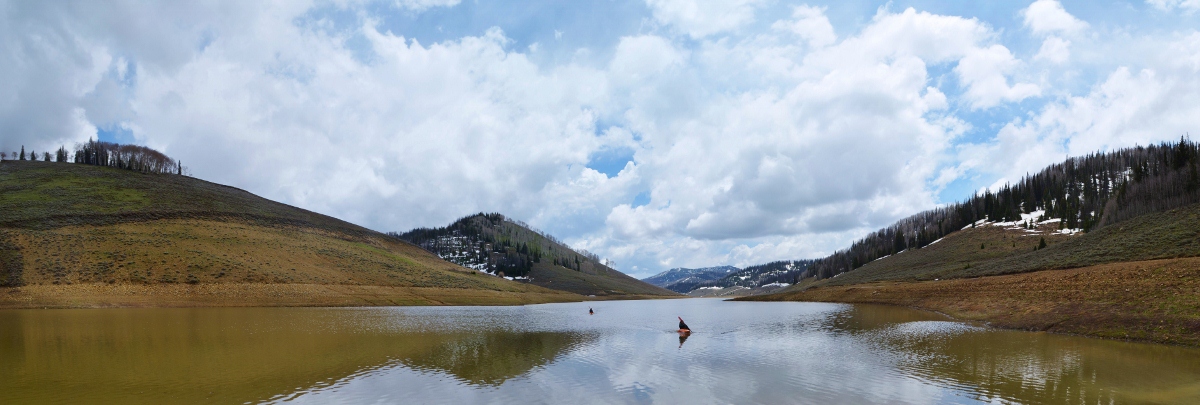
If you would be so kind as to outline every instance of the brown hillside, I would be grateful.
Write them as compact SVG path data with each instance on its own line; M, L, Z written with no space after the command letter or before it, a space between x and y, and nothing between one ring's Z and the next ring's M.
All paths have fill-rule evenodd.
M581 297L484 275L442 260L415 246L352 224L264 199L241 190L176 175L152 175L102 167L42 162L5 162L0 165L0 282L13 288L0 301L0 306L43 306L172 305L189 300L144 300L118 296L117 292L154 297L161 291L196 292L196 305L389 305L399 303L446 303L469 304L518 303L573 300ZM364 291L374 286L373 295L394 297L400 301L351 299L352 291ZM283 291L294 291L293 296L262 299ZM137 288L104 290L104 286L132 286ZM343 286L348 288L307 288L301 286ZM528 298L514 299L513 294L529 294ZM65 290L82 294L75 299ZM296 286L287 288L261 286Z

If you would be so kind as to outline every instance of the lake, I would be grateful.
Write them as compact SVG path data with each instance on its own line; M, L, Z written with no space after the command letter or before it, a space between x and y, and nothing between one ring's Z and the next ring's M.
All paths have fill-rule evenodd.
M995 330L952 321L936 314L894 307L814 303L725 302L713 298L552 304L512 307L269 308L0 310L0 403L174 403L401 403L405 404L524 403L765 403L859 404L1084 403L1089 404L1200 403L1200 349L1132 343L1039 333ZM680 315L695 332L685 339L674 332Z

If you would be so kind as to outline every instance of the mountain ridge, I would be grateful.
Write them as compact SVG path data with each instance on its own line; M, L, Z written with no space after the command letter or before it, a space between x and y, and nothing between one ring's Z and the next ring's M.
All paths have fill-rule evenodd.
M733 272L742 270L732 266L724 265L726 266L718 266L699 268L674 268L660 273L653 276L642 279L642 281L680 293L687 293L694 289L695 285L708 281L718 280Z

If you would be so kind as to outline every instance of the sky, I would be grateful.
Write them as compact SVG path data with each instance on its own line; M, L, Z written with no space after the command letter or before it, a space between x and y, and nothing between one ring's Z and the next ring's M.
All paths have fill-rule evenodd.
M476 212L500 212L615 262L615 268L640 278L674 267L745 266L778 260L822 257L898 219L1002 185L1071 156L1173 140L1200 130L1200 0L976 1L590 0L560 1L423 0L245 1L212 2L1 0L0 16L0 150L50 151L91 139L147 145L182 161L195 176L385 232L440 226Z

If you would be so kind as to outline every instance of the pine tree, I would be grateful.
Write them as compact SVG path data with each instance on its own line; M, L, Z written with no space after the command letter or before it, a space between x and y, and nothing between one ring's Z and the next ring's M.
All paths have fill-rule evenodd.
M1045 240L1044 237L1041 237L1038 247L1039 250L1046 247L1047 245Z
M24 147L22 146L21 148L19 161L20 160L22 161L26 160L26 155Z

